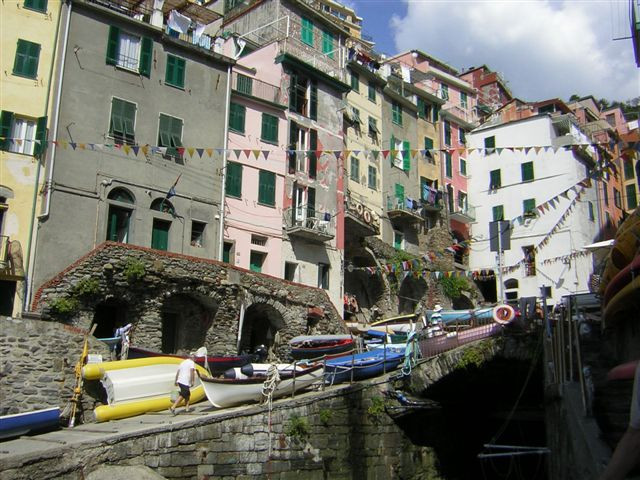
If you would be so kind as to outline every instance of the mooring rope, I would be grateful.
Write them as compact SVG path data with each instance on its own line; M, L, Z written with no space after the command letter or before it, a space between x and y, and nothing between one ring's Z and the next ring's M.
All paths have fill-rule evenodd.
M268 458L271 459L272 447L272 406L273 394L281 380L276 363L272 363L267 370L267 377L262 387L263 403L266 403L268 407L268 432L269 436Z

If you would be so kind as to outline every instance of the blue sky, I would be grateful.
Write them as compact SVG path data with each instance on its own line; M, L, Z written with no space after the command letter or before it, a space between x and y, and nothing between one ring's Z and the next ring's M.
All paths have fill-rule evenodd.
M622 38L629 36L628 0L454 0L343 0L344 4L351 6L363 19L363 32L374 38L377 52L391 54L417 48L461 70L484 64L503 75L514 96L526 101L560 98L566 101L573 94L626 101L640 96L640 69L636 68L631 40Z

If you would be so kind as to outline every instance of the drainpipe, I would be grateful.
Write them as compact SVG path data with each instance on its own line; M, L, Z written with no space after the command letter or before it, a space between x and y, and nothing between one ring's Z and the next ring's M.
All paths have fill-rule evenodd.
M228 136L228 119L230 104L230 100L232 77L232 66L228 64L227 71L227 87L225 103L224 129L223 150L222 182L221 189L220 216L219 247L218 260L223 261L224 243L224 225L225 207L226 179Z
M49 175L46 183L47 187L46 210L42 215L38 216L38 223L35 222L35 214L38 191L39 180L41 169L41 161L38 162L32 202L32 207L30 223L30 230L28 239L25 270L27 271L27 280L24 287L24 294L22 307L23 311L27 310L30 300L33 283L33 274L35 263L35 250L34 253L34 261L31 263L31 253L32 247L37 241L38 226L41 219L46 217L49 213L52 177L56 146L51 142L51 150ZM53 129L52 139L57 139L57 131L62 79L62 75L65 61L71 12L71 2L66 2L67 6L67 15L61 45L61 59L59 69L60 73L57 88L55 104L52 113L55 111L55 121L52 121ZM51 89L56 57L56 51L52 56L47 93L45 103L45 117L49 110L49 106ZM63 3L61 2L53 45L57 45L62 21Z

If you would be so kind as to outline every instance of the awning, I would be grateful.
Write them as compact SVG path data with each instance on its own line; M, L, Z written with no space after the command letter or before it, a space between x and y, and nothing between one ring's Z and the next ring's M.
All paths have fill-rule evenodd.
M615 241L614 239L609 239L611 240L606 240L583 246L582 248L588 250L595 250L601 248L610 248L614 245Z

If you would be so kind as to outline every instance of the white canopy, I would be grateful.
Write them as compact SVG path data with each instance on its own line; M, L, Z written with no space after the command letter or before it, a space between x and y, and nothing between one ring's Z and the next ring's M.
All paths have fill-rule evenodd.
M611 240L606 240L583 246L582 248L588 250L595 250L599 248L610 248L614 245L615 241L614 239L609 239Z

